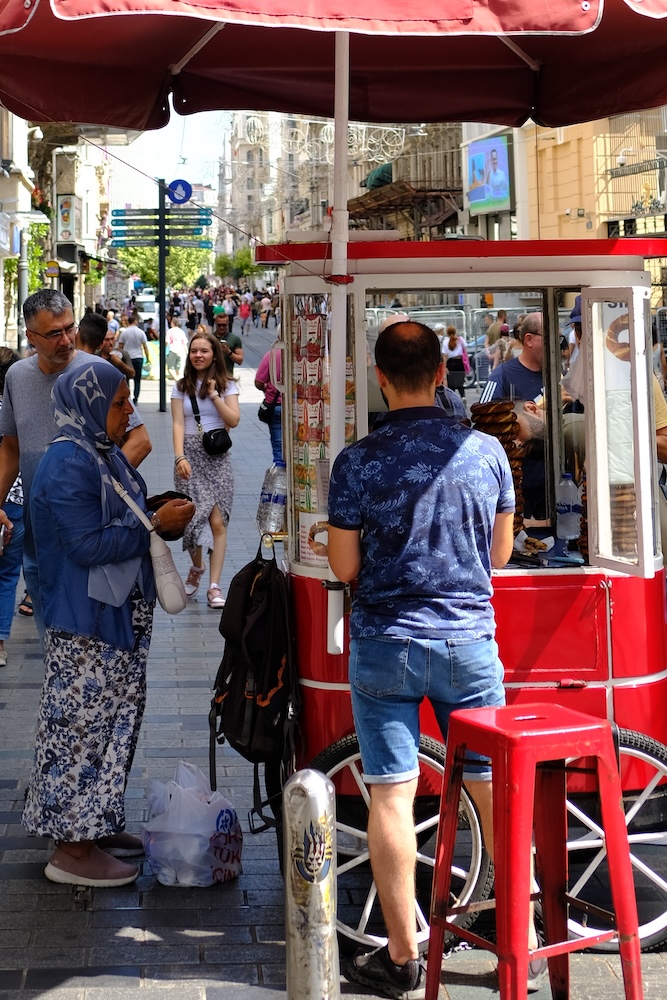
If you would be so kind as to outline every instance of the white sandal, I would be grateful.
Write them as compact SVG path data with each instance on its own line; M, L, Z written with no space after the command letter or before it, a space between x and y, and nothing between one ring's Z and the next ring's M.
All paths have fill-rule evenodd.
M206 566L205 562L202 562L202 566L198 567L191 565L184 587L186 595L190 597L194 596L199 588L202 576L205 572Z
M207 600L209 608L216 609L222 609L225 605L225 600L222 595L219 585L213 583L209 588L207 594Z

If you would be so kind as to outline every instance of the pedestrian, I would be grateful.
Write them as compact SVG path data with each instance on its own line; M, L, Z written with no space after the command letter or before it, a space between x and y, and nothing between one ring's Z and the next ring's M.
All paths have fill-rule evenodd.
M4 538L0 539L0 667L7 666L7 652L4 645L10 636L15 602L16 590L21 570L24 531L23 518L24 498L20 474L10 488L3 509L13 526L11 540L5 544ZM10 367L19 360L19 355L7 347L0 347L0 407L1 409L6 375ZM26 608L29 597L27 591L20 605Z
M0 417L0 435L4 435L0 455L0 506L4 503L11 487L20 471L23 485L25 524L23 570L26 587L32 601L35 622L40 635L44 634L40 598L40 574L29 517L29 503L32 481L41 457L59 431L54 419L51 392L57 377L68 368L86 364L89 356L75 348L77 329L70 301L59 290L44 288L27 297L23 305L26 334L35 353L12 366L7 373ZM137 464L148 452L140 428L128 431L122 448L132 464ZM0 509L0 520L11 536L11 519ZM6 534L5 543L10 543Z
M256 373L255 386L264 393L264 400L260 419L268 425L274 462L278 461L283 459L282 442L282 395L280 391L270 380L270 360L272 351L268 351L262 359ZM281 354L278 350L275 354L276 377L277 381L281 382Z
M226 550L228 525L233 501L234 483L230 453L210 455L204 449L193 408L194 396L199 410L201 427L204 432L221 427L232 428L238 425L240 414L237 385L228 374L220 342L211 333L195 334L190 343L183 378L173 387L171 401L175 460L174 483L177 490L186 489L196 505L198 511L183 535L183 547L190 555L192 563L185 585L186 594L191 597L196 594L206 567L203 555L204 546L209 550L210 570L207 603L211 609L221 609L225 604L220 585Z
M47 879L62 884L111 887L135 881L140 869L113 856L104 848L129 856L143 853L141 839L125 832L124 794L138 738L146 698L146 663L151 636L155 588L149 549L150 532L114 490L114 478L145 511L145 483L113 442L124 434L132 411L126 379L109 362L84 355L84 366L67 368L53 386L53 405L59 436L46 451L34 478L29 509L40 561L43 608L46 630L44 645L45 673L40 703L34 763L21 822L31 834L56 840L56 847L44 871ZM192 517L195 507L187 500L170 500L152 518L152 530L178 534Z
M349 670L354 719L360 746L364 781L370 788L368 843L372 870L388 933L388 944L370 953L358 953L344 971L347 978L393 998L424 996L425 972L418 956L414 902L416 847L413 806L418 780L419 707L425 696L431 702L444 738L453 708L504 704L503 672L494 638L491 568L504 566L512 551L514 492L509 462L499 441L468 428L433 405L436 385L443 379L444 367L437 335L425 325L408 321L391 325L378 336L375 351L377 381L387 400L390 411L371 434L343 450L335 460L330 483L328 507L328 554L332 570L343 583L358 579L351 612ZM469 752L465 770L467 787L480 813L487 845L492 851L492 798L488 762ZM544 977L542 963L531 972Z
M182 327L178 318L174 317L166 334L166 360L167 378L177 380L182 376L183 368L188 350L188 339Z
M120 350L126 350L131 359L134 370L134 382L133 401L136 407L138 402L144 359L150 365L150 356L148 350L146 333L134 322L127 327L120 330L118 344Z
M238 313L239 319L241 323L241 332L242 336L249 332L252 324L252 310L250 302L244 296L240 303Z
M228 315L224 313L220 313L215 317L213 335L220 341L228 376L234 378L234 368L235 364L242 364L244 355L241 337L231 331Z
M447 385L451 389L459 392L461 398L465 398L465 378L464 353L466 349L464 339L459 335L455 326L448 326L446 330L442 345L442 355L446 362L447 376Z

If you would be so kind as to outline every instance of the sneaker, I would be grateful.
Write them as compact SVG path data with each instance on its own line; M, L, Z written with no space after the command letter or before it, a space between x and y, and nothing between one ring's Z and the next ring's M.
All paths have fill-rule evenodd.
M534 993L540 990L543 986L548 984L549 980L547 959L543 958L535 958L530 961L528 966L527 993Z
M190 597L194 596L199 588L202 576L205 570L205 563L203 562L201 567L198 567L191 565L184 587L186 595Z
M387 944L383 947L369 953L358 952L344 970L344 975L348 980L371 988L380 995L399 1000L422 1000L425 996L425 967L420 960L411 960L398 967L390 958Z
M96 887L117 887L132 883L138 878L140 871L138 866L130 865L112 857L94 845L88 858L74 858L58 846L44 870L45 876L51 881L62 884Z
M207 600L209 608L216 609L222 609L225 605L225 600L222 595L220 588L217 584L212 584L207 591Z
M6 666L8 661L7 658L7 654L5 650L0 650L0 667L4 667Z

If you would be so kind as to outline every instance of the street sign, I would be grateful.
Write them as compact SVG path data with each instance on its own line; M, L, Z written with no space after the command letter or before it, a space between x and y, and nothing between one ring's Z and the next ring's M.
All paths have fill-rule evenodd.
M192 225L212 225L212 217L204 215L196 215L189 217L180 217L168 216L166 222L167 227L173 227L177 225L181 226Z
M124 238L112 238L111 245L115 247L158 247L158 241L156 238L146 239Z
M111 213L112 217L132 217L143 216L157 218L158 216L158 209L113 209Z
M192 196L192 186L186 180L178 179L171 182L167 188L166 193L171 202L178 205L184 204L189 201Z
M174 247L184 247L202 249L213 249L213 244L211 240L200 240L192 239L194 240L180 239L168 239L168 245Z

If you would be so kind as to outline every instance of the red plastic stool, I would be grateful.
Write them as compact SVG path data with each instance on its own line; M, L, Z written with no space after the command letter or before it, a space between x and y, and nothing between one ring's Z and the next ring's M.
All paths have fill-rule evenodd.
M438 998L445 930L497 954L500 1000L521 1000L527 996L528 962L534 958L547 957L553 1000L569 998L569 953L618 936L626 999L643 1000L636 900L622 800L622 792L610 723L557 705L537 704L454 711L450 717L431 907L429 953L426 983L426 1000ZM447 918L475 907L448 907L451 870L466 747L488 757L492 761L494 854L497 946L458 926ZM590 758L597 776L616 928L582 940L568 941L566 758ZM545 945L529 953L528 938L533 822L535 834L536 864L544 917ZM571 899L581 909L587 904Z

